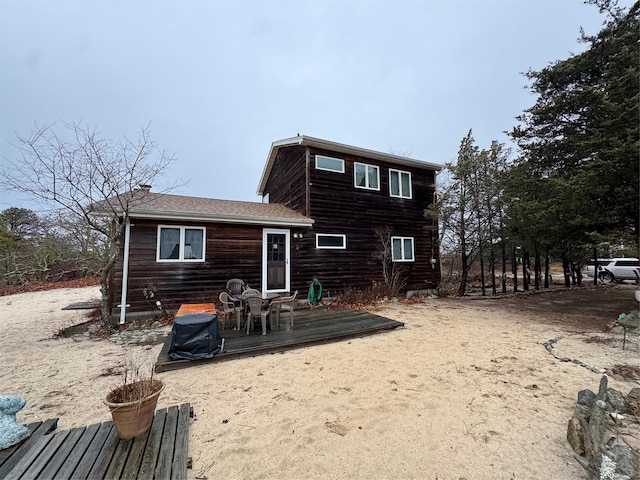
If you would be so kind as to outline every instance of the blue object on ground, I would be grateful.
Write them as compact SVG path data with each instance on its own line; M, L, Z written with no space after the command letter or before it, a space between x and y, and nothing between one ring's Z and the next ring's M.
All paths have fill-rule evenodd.
M18 424L16 420L16 414L26 405L26 401L19 397L15 396L0 396L0 450L10 447L20 442L31 435L27 426Z

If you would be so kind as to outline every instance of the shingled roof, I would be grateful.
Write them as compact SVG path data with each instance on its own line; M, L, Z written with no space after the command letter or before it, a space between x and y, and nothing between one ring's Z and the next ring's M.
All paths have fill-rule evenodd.
M118 203L123 204L129 203L129 217L161 220L198 221L232 223L280 225L287 226L311 226L314 221L280 204L225 200L157 193L141 189L128 194L118 195L118 201L109 203L113 205ZM102 203L94 205L94 210L97 214L105 207Z

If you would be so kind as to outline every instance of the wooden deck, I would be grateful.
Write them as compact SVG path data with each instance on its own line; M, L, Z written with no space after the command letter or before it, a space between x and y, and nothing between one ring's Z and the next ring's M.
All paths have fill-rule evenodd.
M323 307L313 309L304 307L295 309L293 329L288 312L282 314L280 327L270 330L266 336L261 335L261 328L256 328L249 336L243 331L239 332L228 327L219 331L225 339L224 351L211 359L191 360L171 360L168 355L171 342L171 333L167 338L156 363L156 371L161 372L197 365L275 352L373 334L403 326L405 324L371 313L347 308Z
M0 478L5 479L127 479L187 479L188 428L191 409L189 403L156 411L151 429L145 434L128 441L119 439L111 421L54 433L58 419L28 425L33 434L21 443L0 452Z

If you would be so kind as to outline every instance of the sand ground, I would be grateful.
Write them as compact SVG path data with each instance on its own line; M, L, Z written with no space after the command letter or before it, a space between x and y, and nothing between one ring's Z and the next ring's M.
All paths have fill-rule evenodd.
M156 375L167 384L158 407L190 402L196 415L190 427L189 453L193 460L190 478L363 479L578 479L587 477L566 441L566 430L579 390L597 390L601 374L572 362L561 362L548 353L543 344L556 338L555 354L579 360L593 368L607 370L618 364L640 366L640 343L633 333L623 352L619 328L607 333L573 328L553 321L553 312L514 312L506 303L439 299L417 304L390 303L382 305L376 313L405 323L405 327L381 334L286 352L194 367ZM25 293L0 298L0 394L19 395L28 403L18 415L20 424L59 416L59 430L108 420L110 415L102 400L122 380L113 374L130 360L153 364L162 346L121 345L83 335L66 338L52 338L59 329L87 321L85 310L60 310L67 305L100 297L97 286ZM608 384L626 394L640 381L611 377Z

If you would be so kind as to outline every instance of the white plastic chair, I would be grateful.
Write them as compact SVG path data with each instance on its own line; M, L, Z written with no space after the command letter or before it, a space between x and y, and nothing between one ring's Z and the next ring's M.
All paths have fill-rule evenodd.
M279 328L280 324L280 314L282 310L288 311L290 315L290 324L292 328L293 326L294 309L296 301L296 298L298 294L298 290L296 290L294 294L287 297L283 297L272 302L272 307L276 308L275 322Z
M223 329L227 319L227 318L234 314L236 318L237 330L240 330L240 326L242 313L242 309L241 302L230 295L226 291L219 294L219 299L222 304L223 310Z
M254 318L260 318L262 323L262 335L266 335L267 331L267 317L270 313L270 309L268 303L258 294L244 297L245 302L249 308L247 323L247 334L249 334L250 330L253 326L253 322Z

